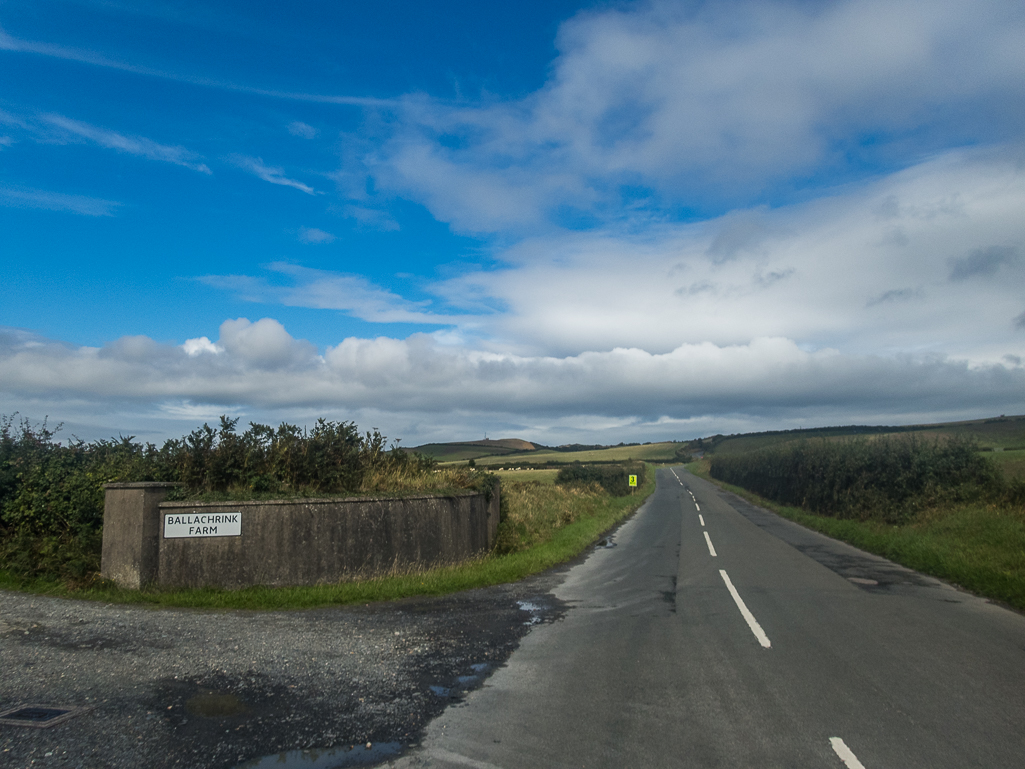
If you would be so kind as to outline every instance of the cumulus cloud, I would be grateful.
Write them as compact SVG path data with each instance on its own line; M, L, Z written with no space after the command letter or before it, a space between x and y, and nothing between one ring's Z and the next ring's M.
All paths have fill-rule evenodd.
M224 348L215 344L206 336L187 340L181 347L188 356L193 357L206 353L218 354L224 352Z
M347 339L319 354L309 343L293 338L277 321L267 318L254 322L242 318L223 322L217 344L223 353L191 355L180 346L163 345L145 338L126 338L101 348L77 347L12 331L0 334L0 391L99 403L128 401L168 408L167 404L204 404L204 409L243 404L260 409L382 410L393 413L488 415L504 415L525 422L551 420L690 420L709 414L794 416L815 409L822 413L846 414L871 412L900 418L958 408L967 392L973 392L976 407L1002 411L1019 404L1025 381L1025 370L1005 365L971 366L961 361L933 356L850 356L833 350L807 351L784 338L760 338L743 345L684 344L662 355L627 347L560 358L488 353L441 345L422 333L405 339Z
M228 156L228 161L237 167L254 175L263 180L272 184L290 187L311 195L317 194L315 189L303 183L285 176L284 169L267 166L261 158L255 158L237 154Z
M769 186L823 169L835 175L891 160L890 148L913 136L921 153L956 145L969 135L986 142L1019 139L1020 112L1013 106L1025 99L1025 9L1017 4L988 0L968 4L959 0L861 0L821 4L751 1L701 4L654 2L582 13L561 27L550 78L543 88L517 101L451 105L416 94L392 109L393 140L373 149L367 168L382 188L420 199L439 218L466 232L491 232L555 221L569 209L604 217L619 211L624 189L646 189L667 202L699 207L722 207L763 193ZM739 244L752 236L738 223Z
M236 320L228 320L221 324L219 345L235 358L255 368L277 370L303 366L309 364L317 358L316 348L310 343L293 339L278 321L268 318L261 319L253 323L244 317Z
M691 224L656 223L637 231L611 228L528 238L498 254L502 267L466 273L432 287L448 304L468 310L496 347L528 355L575 355L585 351L632 347L663 353L687 343L743 344L758 336L782 336L814 348L833 347L849 353L931 351L981 362L1024 352L1020 335L1013 333L1006 321L1021 311L1021 296L1025 295L1025 271L1007 250L991 251L992 242L1025 242L1025 173L1013 153L950 152L867 185L849 187L830 197L776 209L758 209ZM726 258L712 247L739 222L758 221L757 240L747 239ZM951 282L950 271L967 254L972 255L963 270L999 270L1000 281L974 279ZM905 234L900 242L884 237L896 226Z

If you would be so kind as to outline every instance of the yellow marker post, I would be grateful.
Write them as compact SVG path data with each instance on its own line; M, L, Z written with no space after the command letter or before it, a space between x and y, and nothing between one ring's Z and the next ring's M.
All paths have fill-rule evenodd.
M629 475L628 480L629 486L631 489L631 494L633 493L633 489L637 487L637 475Z

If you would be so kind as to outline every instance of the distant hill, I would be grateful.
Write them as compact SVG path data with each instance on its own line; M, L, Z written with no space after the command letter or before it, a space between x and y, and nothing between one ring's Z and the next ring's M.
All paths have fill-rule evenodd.
M472 458L481 466L497 467L507 465L547 466L576 462L617 462L629 460L640 460L656 462L688 461L695 455L714 453L724 454L747 451L781 443L811 439L843 439L857 436L868 437L898 434L914 434L924 437L967 435L975 438L983 451L1008 452L1025 451L1025 415L1011 416L1000 415L992 418L957 422L902 426L853 425L728 435L719 434L689 441L597 446L575 444L549 447L519 439L485 440L444 443L433 443L405 450L425 454L441 462L466 462ZM997 454L1008 461L1010 456Z
M817 438L836 439L858 436L876 436L900 434L914 434L923 437L936 437L958 435L974 437L982 449L996 451L1025 448L1025 415L1011 416L1003 416L956 422L901 426L878 426L854 425L729 435L716 435L688 442L690 449L723 454L747 451L781 443Z
M412 448L406 448L407 451L424 454L442 462L457 461L465 461L484 457L534 451L536 447L532 443L519 439L484 439L477 441L442 443L432 443Z

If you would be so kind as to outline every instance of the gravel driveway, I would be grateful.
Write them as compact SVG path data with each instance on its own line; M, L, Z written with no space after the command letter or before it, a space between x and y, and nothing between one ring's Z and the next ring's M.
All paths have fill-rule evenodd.
M163 767L352 766L380 762L415 744L428 721L503 664L533 623L554 621L565 611L549 593L565 571L565 567L523 581L439 598L421 598L363 606L280 612L160 609L102 604L0 591L0 712L27 705L86 707L85 711L48 729L0 724L0 767Z

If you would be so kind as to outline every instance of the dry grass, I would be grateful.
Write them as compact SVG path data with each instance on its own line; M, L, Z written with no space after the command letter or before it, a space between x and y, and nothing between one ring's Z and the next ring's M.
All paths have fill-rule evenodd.
M465 467L444 468L426 472L415 466L402 465L397 467L380 467L369 470L365 475L360 489L361 493L432 492L475 488L484 473Z
M573 487L535 482L511 482L503 484L502 493L508 509L500 530L495 552L506 553L516 552L550 540L555 531L583 518L592 517L605 508L612 499L598 484Z
M529 482L536 482L546 484L554 484L559 471L558 469L525 469L521 470L507 469L509 470L493 471L502 481L503 485L512 482L518 483Z

